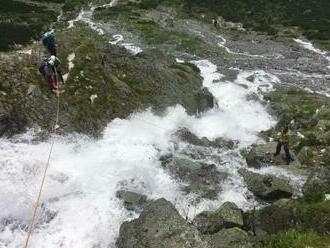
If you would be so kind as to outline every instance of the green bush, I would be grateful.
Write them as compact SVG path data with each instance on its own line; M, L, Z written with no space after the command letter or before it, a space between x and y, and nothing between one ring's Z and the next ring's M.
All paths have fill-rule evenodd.
M273 236L271 240L262 246L262 247L267 248L308 248L306 247L313 248L329 248L330 244L330 238L327 236L323 236L313 232L306 232L294 230L289 230L289 231L278 234Z

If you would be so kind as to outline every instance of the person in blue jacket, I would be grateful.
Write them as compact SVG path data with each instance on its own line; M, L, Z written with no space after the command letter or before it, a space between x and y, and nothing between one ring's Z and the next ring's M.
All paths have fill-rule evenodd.
M42 44L46 47L50 54L56 56L57 54L57 48L55 36L53 32L51 31L44 34L42 40Z

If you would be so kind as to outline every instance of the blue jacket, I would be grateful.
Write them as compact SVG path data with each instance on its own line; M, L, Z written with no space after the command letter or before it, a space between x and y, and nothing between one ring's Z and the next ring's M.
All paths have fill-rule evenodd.
M42 41L43 45L49 49L50 49L54 48L56 43L55 36L53 34L50 34L46 35L46 36L42 38Z

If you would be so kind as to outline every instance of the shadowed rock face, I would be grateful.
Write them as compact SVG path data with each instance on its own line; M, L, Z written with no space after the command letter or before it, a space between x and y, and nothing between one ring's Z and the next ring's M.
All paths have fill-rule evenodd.
M277 200L283 198L290 198L293 193L293 189L289 182L285 180L272 175L262 175L249 171L245 169L240 169L239 172L243 177L246 183L249 190L254 193L254 195L264 200L268 201L272 201Z

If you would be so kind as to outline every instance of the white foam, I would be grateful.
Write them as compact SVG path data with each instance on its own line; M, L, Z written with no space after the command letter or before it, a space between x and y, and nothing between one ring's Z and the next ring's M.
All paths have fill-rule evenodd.
M42 199L45 208L58 214L50 222L37 225L31 241L31 247L46 248L67 247L113 247L121 223L137 216L124 209L121 201L115 197L116 191L122 188L145 194L150 198L164 197L174 203L181 213L191 218L203 210L214 209L222 202L229 200L234 202L243 208L249 208L253 202L248 196L248 192L236 170L245 164L236 151L221 154L224 164L218 167L232 175L223 186L224 190L219 196L217 201L204 200L197 202L194 194L185 195L180 189L180 184L169 176L159 163L159 156L177 149L173 134L182 127L187 127L200 136L205 136L211 139L218 137L225 137L239 140L242 147L257 140L257 132L271 127L275 122L267 113L262 104L257 101L247 101L246 97L252 93L271 89L271 83L276 78L261 71L251 72L240 72L236 82L221 81L223 76L217 72L217 67L207 60L193 62L199 67L204 78L204 84L216 98L219 107L204 113L200 117L188 116L181 106L170 107L163 116L156 116L150 110L135 114L125 120L117 119L111 122L105 130L102 138L96 141L79 135L62 137L56 143ZM0 219L9 218L26 225L30 219L30 214L49 147L48 142L33 142L33 135L27 134L23 137L17 137L13 140L0 139L0 198L6 201L0 201ZM0 226L0 247L14 248L22 245L26 232L22 227L11 224ZM246 77L256 74L253 82L248 81ZM245 87L238 85L245 83Z

